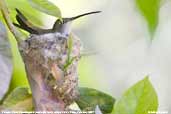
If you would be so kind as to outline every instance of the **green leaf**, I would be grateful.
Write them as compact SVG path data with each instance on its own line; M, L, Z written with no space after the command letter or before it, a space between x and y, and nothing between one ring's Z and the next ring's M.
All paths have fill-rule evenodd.
M68 44L68 56L67 54L68 58L68 61L70 61L70 58L73 47L73 37L71 33L68 39L67 46Z
M19 87L15 89L7 96L6 100L5 98L2 105L3 109L7 110L5 109L16 110L14 111L18 110L22 111L31 110L33 109L32 100L31 94L28 92L28 88L20 87Z
M149 30L151 34L152 37L154 33L158 24L159 13L160 3L161 0L136 0L137 7L138 7L141 13L147 21L148 22Z
M59 8L51 2L47 0L28 0L31 6L36 9L49 15L54 16L60 19L62 19L61 14L61 12Z
M114 98L104 93L94 89L88 88L79 88L80 95L79 99L76 100L76 102L82 111L83 110L94 110L96 107L98 105L103 114L109 113L112 112L113 107L115 100Z
M74 35L70 34L68 40L67 41L68 51L67 56L67 60L64 66L64 70L66 70L72 63L76 58L77 57L71 57L71 55L73 48L73 36Z
M114 108L114 114L148 114L148 111L157 111L158 105L158 100L157 95L153 87L148 78L147 76L146 78L140 81L125 92L121 99L116 102Z

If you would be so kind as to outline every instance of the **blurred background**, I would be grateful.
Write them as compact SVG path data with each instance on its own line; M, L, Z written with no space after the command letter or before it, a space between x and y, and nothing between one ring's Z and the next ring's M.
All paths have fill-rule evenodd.
M86 12L99 10L103 12L102 13L81 18L73 23L72 29L75 34L81 39L83 46L83 50L88 53L97 53L89 56L82 57L79 66L79 82L80 86L89 87L95 88L105 92L117 98L121 97L124 91L129 87L146 76L149 76L151 81L156 89L159 99L159 111L168 111L171 105L171 100L169 100L171 95L171 87L169 83L171 71L171 15L171 1L167 0L161 1L159 10L158 21L158 25L153 35L149 31L148 23L141 13L137 7L135 0L74 0L50 0L53 2L61 9L63 17L70 17L78 15ZM35 24L50 28L55 20L53 17L42 14L32 10L26 1L27 0L6 0L9 2L9 6L13 9L16 7L26 12L30 20L34 20ZM15 41L11 35L10 40L12 46L14 69L13 76L10 87L11 90L18 86L28 86L28 85L24 68L23 63L17 49ZM41 21L36 20L33 16L37 16ZM16 13L12 13L12 17L14 17ZM147 3L146 5L153 8L153 5L149 6ZM27 10L30 10L30 14L29 14Z

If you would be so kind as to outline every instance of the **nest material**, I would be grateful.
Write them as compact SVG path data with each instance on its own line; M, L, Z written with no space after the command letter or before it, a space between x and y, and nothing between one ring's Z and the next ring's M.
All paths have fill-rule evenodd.
M23 42L19 47L23 60L25 64L27 75L32 91L34 101L35 105L40 105L34 107L38 107L38 110L41 109L45 110L46 105L43 105L41 101L47 100L46 101L46 103L42 102L45 104L48 103L47 99L49 99L53 101L59 102L59 101L63 103L65 107L72 103L77 97L78 95L78 83L77 64L80 57L80 40L75 37L72 37L73 44L72 49L70 54L70 58L75 58L72 62L66 69L64 68L67 62L68 56L69 47L68 46L68 40L69 36L65 35L62 35L58 33L47 33L49 34L37 35L30 35L30 37Z

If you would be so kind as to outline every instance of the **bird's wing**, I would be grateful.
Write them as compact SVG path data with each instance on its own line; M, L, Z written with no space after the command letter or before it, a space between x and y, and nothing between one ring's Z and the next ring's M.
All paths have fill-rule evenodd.
M28 20L18 9L16 9L17 13L16 18L19 24L14 23L15 26L27 31L32 34L41 34L42 32L42 31L46 30L35 26L30 22Z

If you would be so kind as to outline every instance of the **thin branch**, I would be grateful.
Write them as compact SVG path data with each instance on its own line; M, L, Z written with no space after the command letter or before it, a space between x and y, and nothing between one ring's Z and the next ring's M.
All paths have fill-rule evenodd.
M9 12L7 6L5 2L5 0L0 0L0 9L2 13L3 17L4 18L7 25L9 29L12 33L16 39L18 43L25 37L15 28L15 27L12 23L10 19Z

